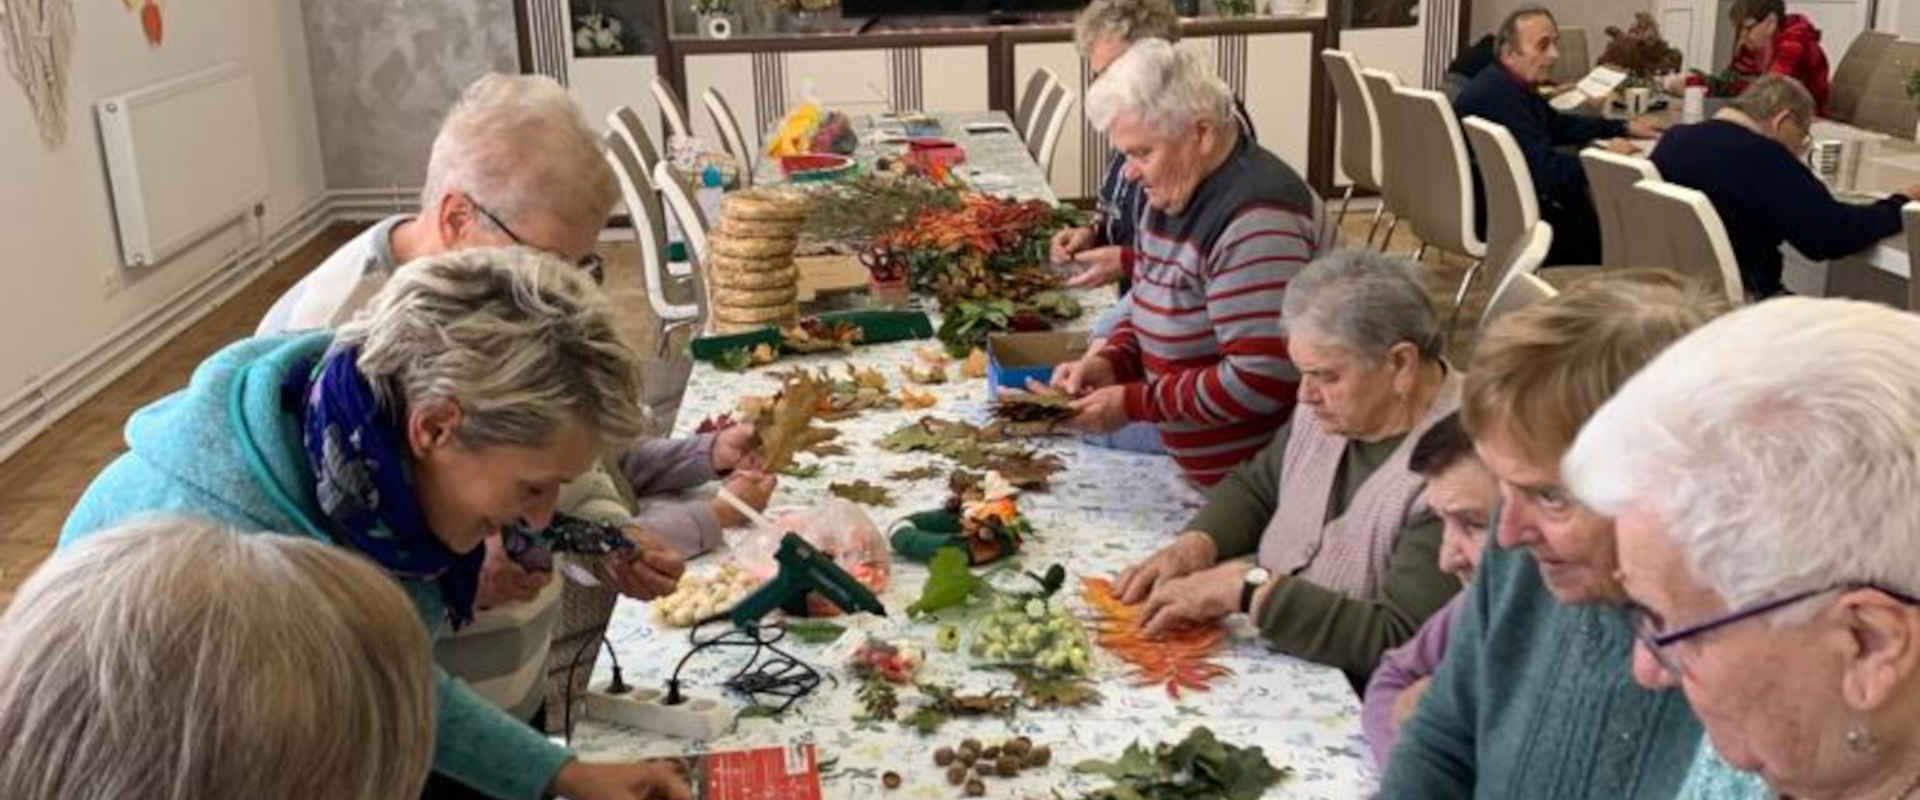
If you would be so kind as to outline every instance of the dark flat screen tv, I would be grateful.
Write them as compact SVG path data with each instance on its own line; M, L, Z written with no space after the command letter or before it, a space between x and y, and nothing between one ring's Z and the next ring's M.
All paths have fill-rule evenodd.
M841 0L842 16L911 15L926 15L1017 14L1027 12L1058 11L1073 11L1083 6L1087 0Z

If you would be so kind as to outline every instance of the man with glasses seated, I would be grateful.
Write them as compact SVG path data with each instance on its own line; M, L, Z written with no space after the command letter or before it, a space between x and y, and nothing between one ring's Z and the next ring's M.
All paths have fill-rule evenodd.
M1808 146L1815 105L1814 97L1794 78L1772 75L1758 79L1730 105L1705 122L1674 127L1662 139L1650 157L1665 180L1701 191L1708 196L1725 227L1749 297L1759 299L1783 293L1781 243L1786 242L1808 258L1826 261L1855 253L1903 230L1901 207L1920 194L1920 184L1867 205L1838 200L1801 159Z

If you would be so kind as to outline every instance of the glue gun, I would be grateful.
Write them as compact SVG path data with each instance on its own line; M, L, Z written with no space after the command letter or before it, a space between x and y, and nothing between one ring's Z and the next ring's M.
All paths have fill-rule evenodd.
M817 591L846 613L867 612L885 617L886 611L876 596L830 558L796 534L789 532L783 536L776 554L778 569L775 577L755 590L737 604L729 616L737 627L748 628L756 625L761 618L777 608L797 616L806 614L806 594Z

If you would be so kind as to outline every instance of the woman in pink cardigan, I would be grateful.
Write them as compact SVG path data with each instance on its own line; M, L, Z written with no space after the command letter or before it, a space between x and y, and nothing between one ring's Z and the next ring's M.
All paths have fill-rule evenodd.
M1499 498L1497 482L1476 454L1456 413L1439 421L1421 437L1410 457L1409 468L1427 478L1426 502L1443 522L1443 536L1438 558L1440 568L1468 583L1477 568L1487 536L1488 525ZM1402 723L1413 711L1444 654L1451 628L1461 603L1462 593L1433 615L1410 640L1384 654L1364 691L1362 727L1377 765L1384 769Z

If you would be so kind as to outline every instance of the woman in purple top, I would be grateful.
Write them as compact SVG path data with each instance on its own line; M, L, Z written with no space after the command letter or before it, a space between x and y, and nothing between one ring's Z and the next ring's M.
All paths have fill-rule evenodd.
M1427 477L1425 501L1443 521L1443 537L1438 559L1440 568L1459 577L1463 584L1472 579L1487 538L1488 524L1499 497L1496 480L1478 458L1455 413L1434 425L1417 443L1408 463L1411 469ZM1409 641L1385 653L1365 689L1362 716L1363 730L1378 766L1384 769L1403 721L1410 716L1444 655L1450 631L1465 593L1461 593L1431 617Z

